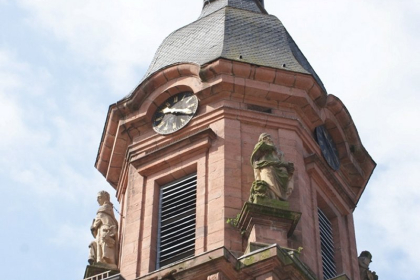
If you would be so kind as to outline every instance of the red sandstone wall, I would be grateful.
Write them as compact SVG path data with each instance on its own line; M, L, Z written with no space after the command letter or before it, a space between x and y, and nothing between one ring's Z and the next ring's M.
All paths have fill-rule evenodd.
M327 210L334 225L337 267L339 273L345 273L353 279L358 279L357 259L352 211L334 188L322 169L315 163L305 163L305 159L313 153L320 155L319 149L313 138L312 132L316 122L311 122L309 118L320 109L312 102L313 110L309 114L298 105L297 96L303 100L311 100L306 97L305 84L299 85L296 76L294 84L290 80L288 74L283 76L271 69L255 69L245 64L232 64L222 71L229 71L240 76L225 75L221 79L215 78L203 84L197 76L183 81L176 80L177 85L187 82L187 88L193 88L201 100L198 114L187 127L171 136L159 136L154 133L149 123L142 123L138 135L131 135L132 143L127 146L138 154L129 159L136 163L127 165L126 172L120 171L118 186L118 193L124 217L120 227L121 236L120 267L122 275L127 279L133 279L138 276L147 274L155 269L158 196L159 186L194 172L198 174L197 205L196 255L223 246L233 251L244 252L246 245L237 229L226 223L226 219L234 217L238 214L244 202L248 200L249 192L253 179L253 171L249 162L250 156L260 134L266 132L272 135L274 141L285 154L286 160L295 163L294 185L295 189L290 199L291 210L302 212L302 217L293 235L288 241L288 247L295 249L304 247L301 258L321 279L322 272L317 214L317 206ZM178 139L208 126L218 137L209 141L209 145L192 142L189 146L171 146L169 138ZM144 161L140 160L147 150L151 151L154 146L158 147L162 143L168 146L166 154L157 152L155 156ZM251 104L272 108L272 113L263 113L248 109ZM167 81L155 90L153 94L165 87L172 87L171 93L176 92L172 82ZM141 107L140 112L132 113L132 119L143 117L141 111L153 110ZM295 99L284 97L292 93L297 94ZM346 184L345 180L338 176L339 183ZM301 77L300 82L307 81Z

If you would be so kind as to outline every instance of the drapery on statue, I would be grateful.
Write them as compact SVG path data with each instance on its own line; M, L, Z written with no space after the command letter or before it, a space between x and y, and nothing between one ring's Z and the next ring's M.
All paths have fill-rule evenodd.
M91 233L96 239L89 244L90 252L88 261L90 265L96 265L112 269L117 269L116 258L117 260L117 239L118 223L114 216L113 205L110 201L109 193L105 191L98 192L97 200L100 206L97 212L96 218L93 221L91 228Z
M368 251L362 251L359 257L358 258L360 274L360 279L363 280L378 280L378 275L375 274L377 273L373 271L373 272L369 270L369 265L372 261L372 254Z
M256 145L251 156L251 163L253 167L255 180L253 183L251 190L250 202L254 202L256 197L263 197L272 199L285 200L291 195L293 188L293 183L292 178L294 171L294 164L290 162L286 162L284 159L284 155L274 144L270 135L266 133L262 133L259 137L259 141Z

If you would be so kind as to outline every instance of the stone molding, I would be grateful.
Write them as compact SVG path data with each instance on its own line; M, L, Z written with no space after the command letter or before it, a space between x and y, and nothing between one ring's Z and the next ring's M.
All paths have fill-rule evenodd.
M173 164L186 159L192 157L197 153L201 153L207 150L211 145L212 140L218 136L209 128L202 130L175 141L163 147L136 155L135 150L131 151L128 155L129 160L142 176L148 176L160 170L166 169Z
M315 154L311 154L304 158L306 169L310 176L319 182L319 186L327 193L336 193L340 195L338 196L335 194L329 196L332 202L333 202L343 215L347 215L350 213L348 209L355 209L356 205L356 194L349 189L345 187L346 185L339 181L328 166L325 162L319 155ZM329 182L329 184L325 184L325 182Z
M340 275L330 279L331 280L351 280L346 274L342 274Z
M196 280L206 280L210 276L223 275L222 280L234 280L238 279L245 280L253 280L261 275L268 273L272 273L276 275L282 275L288 279L303 280L317 280L313 272L308 269L299 259L298 255L292 250L282 248L275 244L269 246L249 253L238 258L234 256L234 254L224 247L218 248L204 253L200 255L179 261L163 268L140 277L135 280L157 280L164 279L165 275L172 275L173 279Z
M301 135L309 152L321 154L319 147L313 144L312 130L325 122L333 138L337 143L342 163L341 172L334 175L342 182L350 181L355 182L351 191L356 195L352 204L356 204L362 193L376 165L362 145L350 115L340 100L332 95L325 95L316 83L312 76L283 70L257 66L224 59L219 59L203 66L189 64L171 65L142 82L130 96L110 106L95 166L106 178L115 189L119 188L127 159L127 150L136 145L136 138L153 135L146 129L150 124L151 116L160 101L181 91L188 90L193 91L200 99L200 108L198 114L189 125L189 131L203 129L208 126L217 110L224 109L231 104L232 117L247 118L251 121L262 122L267 126L275 127L288 118L296 122L288 127L304 131ZM243 107L244 104L258 105L273 108L273 114L257 112L250 112ZM226 104L221 107L214 107L215 102ZM293 111L285 114L284 108L288 107ZM164 138L158 135L154 138L159 141ZM179 131L177 135L181 135L185 132Z

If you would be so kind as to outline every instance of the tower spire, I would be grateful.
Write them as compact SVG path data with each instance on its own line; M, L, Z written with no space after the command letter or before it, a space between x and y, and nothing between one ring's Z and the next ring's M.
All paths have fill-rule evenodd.
M358 259L352 213L376 165L362 144L351 116L342 102L336 97L327 93L321 81L280 20L264 11L262 0L205 0L200 18L173 32L162 42L143 80L130 95L110 106L97 156L96 167L116 190L116 195L122 206L118 259L118 268L126 280L180 279L189 280L201 279L228 280L278 279L280 275L292 280L343 279L375 276L365 264L359 269L358 262L369 262L370 258ZM244 158L251 158L249 163L244 163Z

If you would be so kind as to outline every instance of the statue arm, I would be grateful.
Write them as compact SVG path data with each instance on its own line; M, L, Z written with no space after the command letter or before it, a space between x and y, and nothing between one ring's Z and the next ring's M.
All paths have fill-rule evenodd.
M265 154L271 150L272 148L262 141L260 142L258 142L255 146L251 156L251 164L255 169L254 165L254 162L259 161L264 155Z
M260 143L257 143L254 148L253 152L252 152L250 160L252 168L253 166L254 168L254 163L260 156L258 152L258 147Z
M93 236L96 237L97 233L97 232L99 228L102 224L102 221L98 214L96 218L94 219L92 223L91 228L90 227Z

